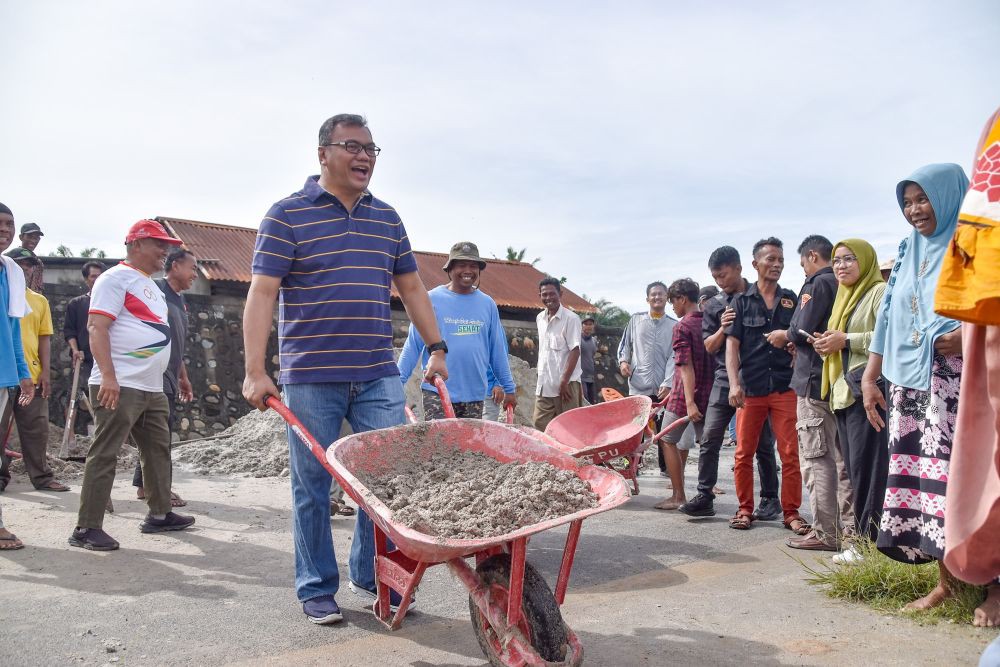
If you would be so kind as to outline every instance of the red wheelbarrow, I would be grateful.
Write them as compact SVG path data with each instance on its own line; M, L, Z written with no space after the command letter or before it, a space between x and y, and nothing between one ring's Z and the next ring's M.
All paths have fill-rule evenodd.
M265 403L278 412L343 488L372 519L375 531L377 600L373 608L380 621L392 630L400 628L415 590L428 566L445 563L469 591L470 616L479 643L492 665L580 665L583 651L576 635L563 622L559 607L564 601L583 519L611 509L629 500L630 493L622 477L612 471L583 463L529 433L498 423L472 419L448 419L355 434L342 438L325 451L284 404L270 396ZM560 469L569 470L588 483L599 498L597 507L558 517L499 536L483 539L451 539L425 534L393 520L392 511L357 478L389 469L401 451L426 451L428 456L441 445L482 453L504 462L547 462ZM529 536L565 524L570 524L554 592L525 558ZM398 592L402 598L396 614L390 613L389 588ZM440 392L447 413L453 414L446 391ZM464 559L475 556L475 569ZM392 552L387 548L390 538L397 548Z
M650 444L655 443L672 429L689 420L685 415L654 435L649 425L652 409L661 409L663 404L654 405L649 397L639 395L623 397L617 399L573 409L557 416L549 423L544 432L553 441L549 444L577 458L592 464L605 466L615 470L632 483L632 495L639 495L638 466L643 452ZM650 435L649 440L643 440L643 435ZM622 465L617 464L624 459L626 463Z

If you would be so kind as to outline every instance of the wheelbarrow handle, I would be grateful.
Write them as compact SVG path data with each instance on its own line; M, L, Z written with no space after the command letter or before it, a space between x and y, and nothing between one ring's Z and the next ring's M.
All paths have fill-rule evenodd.
M508 404L505 408L506 416L506 424L510 425L514 424L514 415L515 411L513 405Z
M278 397L272 395L266 397L264 402L266 406L272 409L279 414L305 446L310 450L323 466L343 488L347 488L346 483L329 462L326 455L326 451L296 416Z
M683 416L666 426L659 432L654 435L651 440L653 442L657 442L673 429L681 425L689 422L690 418L687 416Z
M433 378L433 385L437 388L442 405L442 408L446 418L455 418L456 416L444 379L439 375L435 374Z

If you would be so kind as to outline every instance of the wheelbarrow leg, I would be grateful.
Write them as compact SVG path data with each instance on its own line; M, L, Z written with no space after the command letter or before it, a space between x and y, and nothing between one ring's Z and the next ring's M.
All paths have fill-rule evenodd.
M521 621L524 574L527 538L518 538L511 543L511 569L507 610L507 623L509 627L517 627Z
M582 526L582 519L578 519L571 523L567 537L556 585L554 596L557 604L561 606L564 601L569 579Z
M375 612L378 619L393 631L400 627L412 600L412 595L419 583L429 563L408 558L400 550L388 551L388 537L378 526L374 524L376 555L375 571L377 599L375 605ZM401 601L396 613L392 614L390 607L390 588L400 593Z

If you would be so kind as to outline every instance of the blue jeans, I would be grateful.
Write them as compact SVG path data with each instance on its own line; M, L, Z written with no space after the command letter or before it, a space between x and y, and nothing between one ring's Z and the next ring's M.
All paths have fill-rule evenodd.
M290 471L293 505L293 535L295 550L295 582L297 597L302 602L324 595L335 595L339 588L339 574L334 551L330 522L330 492L332 479L329 473L288 428ZM383 378L362 382L288 384L283 387L285 402L322 446L327 447L338 439L342 422L346 418L355 433L396 426L405 423L403 387L397 374ZM374 559L375 555L373 522L359 509L349 560L350 577L357 584L372 591L375 587Z

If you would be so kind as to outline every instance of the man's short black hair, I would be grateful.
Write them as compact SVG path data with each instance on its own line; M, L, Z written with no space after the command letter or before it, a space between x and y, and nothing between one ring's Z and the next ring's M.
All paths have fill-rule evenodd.
M11 209L2 203L0 203L0 213L2 213L13 216Z
M667 286L663 282L659 281L654 281L646 286L646 296L648 297L650 293L653 288L658 286L664 289L664 291L668 291Z
M193 253L188 250L181 247L171 250L166 259L164 265L164 272L166 273L170 271L175 263L182 260L187 256L194 257Z
M726 245L718 248L711 253L708 262L709 271L715 271L727 266L734 267L741 266L741 262L739 253L734 247Z
M542 279L539 283L539 292L541 292L542 288L547 285L551 285L555 287L557 291L560 295L562 293L560 281L553 277L549 276Z
M830 261L832 257L833 246L829 239L821 235L811 235L806 237L798 247L798 251L800 258L810 252L816 252L824 261Z
M783 242L779 239L775 237L767 237L769 238L762 239L755 243L752 250L752 256L756 259L760 250L766 246L772 246L783 249Z
M342 125L355 126L367 128L367 121L365 117L357 114L339 114L327 119L321 126L318 137L318 144L322 146L328 143L333 133L338 125Z
M681 297L686 297L691 303L698 304L699 286L694 280L687 278L681 278L673 282L669 287L667 291L668 298L673 299Z
M92 260L87 262L82 266L81 271L83 278L86 279L89 275L91 269L96 268L102 273L107 270L107 266L103 262Z

